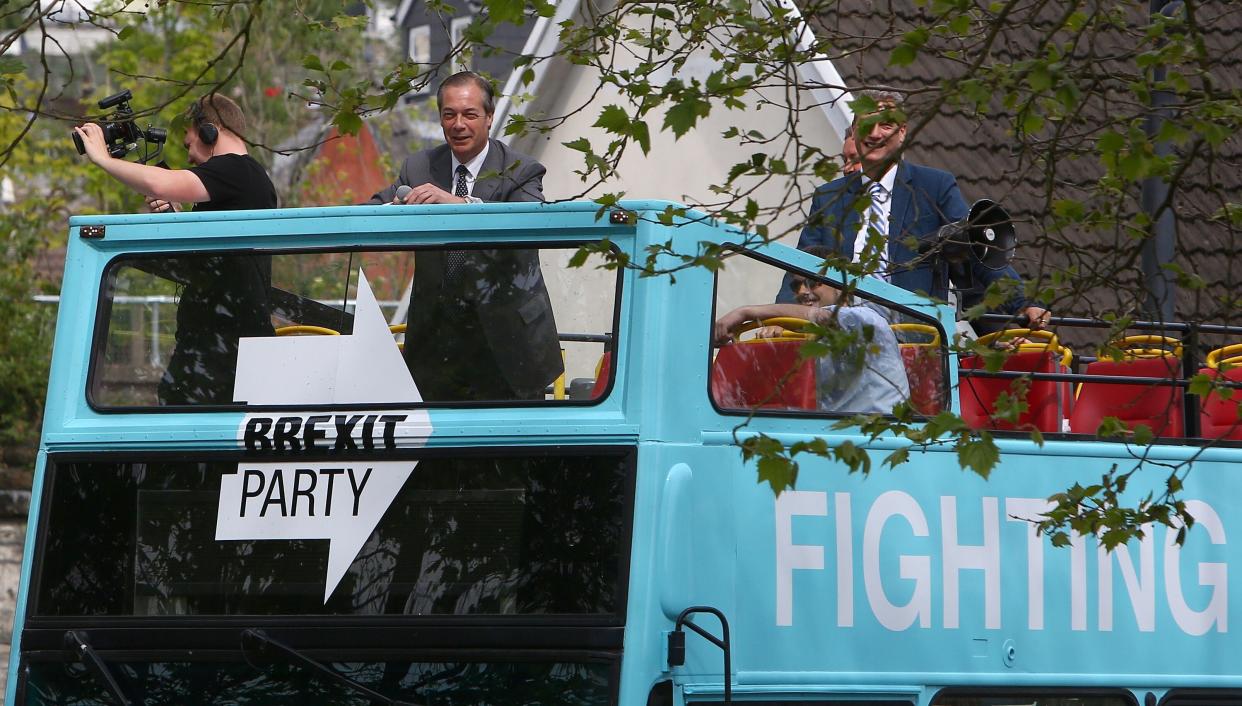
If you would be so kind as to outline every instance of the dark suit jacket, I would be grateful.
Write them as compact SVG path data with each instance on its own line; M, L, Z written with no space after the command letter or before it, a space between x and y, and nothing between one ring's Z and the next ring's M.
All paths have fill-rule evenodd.
M889 221L888 253L891 283L911 291L924 293L941 300L946 298L950 279L958 287L964 309L977 304L989 284L1003 278L1021 279L1010 265L1000 270L992 270L972 261L955 266L935 256L917 259L918 252L906 242L912 238L920 242L929 242L935 237L941 226L967 218L969 209L952 175L944 171L903 161L898 164L894 183ZM837 179L818 188L812 200L810 217L800 236L797 248L802 249L817 245L828 247L851 260L862 214L855 208L857 199L867 190L859 174ZM777 298L779 302L794 302L787 275ZM1003 308L1011 314L1025 306L1025 299L1018 294Z
M406 358L422 391L436 374L457 367L481 381L488 379L489 370L470 366L495 365L513 394L519 398L540 397L544 388L563 372L557 329L536 249L465 250L462 275L451 281L445 279L445 249L417 252L416 271L409 310ZM542 202L542 179L546 169L531 157L517 152L493 139L472 194L487 202ZM372 197L372 203L389 203L401 184L415 186L430 182L452 192L451 152L446 144L413 154L404 161L397 181ZM447 311L474 311L492 361L477 360L476 341L462 340L461 322L439 320ZM456 395L429 395L424 391L426 399L462 399ZM481 392L479 398L495 398L495 392ZM475 322L463 328L469 331Z
M481 176L493 174L477 180L472 195L488 202L543 202L542 179L547 169L532 157L514 151L506 145L494 139L489 141L488 154L483 164ZM432 183L449 192L453 192L452 153L446 144L415 153L404 160L396 182L372 196L371 204L391 203L400 185L416 186L426 183Z

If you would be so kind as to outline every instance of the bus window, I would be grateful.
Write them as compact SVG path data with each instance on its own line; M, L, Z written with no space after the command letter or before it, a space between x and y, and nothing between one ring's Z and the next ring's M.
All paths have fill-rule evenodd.
M1242 691L1234 689L1179 688L1168 691L1159 702L1159 706L1239 706L1242 702Z
M1137 706L1130 692L1100 690L1093 694L1089 690L1053 689L1042 691L1013 691L959 690L955 689L940 692L932 702L933 706Z
M866 700L808 698L802 699L775 699L763 698L761 699L735 699L733 703L739 703L748 706L913 706L913 702L906 700L899 701L878 699L864 699ZM696 706L724 706L724 701L696 701L687 702Z
M109 660L108 668L118 675L122 690L134 703L187 704L235 704L310 703L361 706L375 702L361 693L359 686L384 695L394 703L423 704L573 704L577 706L605 706L613 701L612 673L616 667L606 662L583 659L576 661L504 661L503 657L485 662L458 660L415 661L399 657L326 663L326 668L357 686L334 681L315 670L265 655L262 660L240 655L234 660L215 659L209 662L145 661L133 658ZM44 663L32 663L25 689L43 704L115 704L114 697L95 673L79 664Z
M89 385L89 401L99 409L340 402L328 396L316 399L311 385L294 377L323 359L324 342L282 341L278 346L250 347L263 354L247 355L242 339L318 336L353 336L361 270L384 322L414 384L406 399L349 400L358 403L593 401L604 393L594 382L611 370L597 371L612 347L620 283L615 272L597 266L603 259L593 255L582 267L567 267L576 247L553 248L506 247L490 249L350 250L274 254L216 253L125 257L114 262L105 275L100 309L104 330L96 339ZM246 381L269 378L268 370L281 373L271 385L305 390L303 398L282 400L279 390L253 390ZM351 346L346 340L330 346Z
M945 337L934 319L900 307L857 289L858 282L844 283L812 272L786 270L742 252L729 258L717 276L710 381L710 397L719 411L740 413L791 412L840 415L890 412L898 403L909 403L916 413L933 415L946 407ZM784 305L771 302L783 286ZM808 323L823 330L810 333Z
M49 461L50 493L33 616L364 615L448 616L459 615L594 616L612 621L623 612L624 559L628 556L628 506L632 483L632 455L623 449L574 453L501 453L490 449L460 457L427 451L392 502L375 517L369 537L361 537L348 570L325 597L325 578L334 540L223 541L216 538L222 477L247 470L236 458L198 461L130 457L107 460ZM251 483L242 513L336 518L342 510L315 506L314 494L296 491L329 482L361 489L367 480L366 460L349 461L314 480L294 466L314 466L300 459L262 490ZM349 492L329 493L327 502L349 501Z

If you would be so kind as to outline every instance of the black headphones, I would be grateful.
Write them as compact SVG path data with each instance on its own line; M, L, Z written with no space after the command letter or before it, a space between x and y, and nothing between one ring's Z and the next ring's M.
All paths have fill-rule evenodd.
M202 103L202 97L192 105L190 117L191 121L195 126L199 137L202 142L209 146L214 146L218 139L219 135L219 130L214 124L206 120L206 116L203 110Z

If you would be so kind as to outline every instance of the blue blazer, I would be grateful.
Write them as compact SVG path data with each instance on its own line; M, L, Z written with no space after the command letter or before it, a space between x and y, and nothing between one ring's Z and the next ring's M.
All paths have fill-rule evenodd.
M989 284L1003 278L1021 279L1011 265L996 271L972 261L955 266L934 255L916 261L918 253L911 240L920 243L932 241L942 225L965 219L970 212L953 176L944 171L903 161L897 165L890 212L887 253L892 284L942 300L946 298L950 280L958 288L964 309L977 304ZM809 219L801 234L797 247L826 246L848 259L852 259L862 213L856 208L857 200L866 190L860 173L839 178L818 188L813 197ZM787 274L777 298L777 302L794 302ZM1008 313L1013 313L1026 306L1024 297L1016 294L1003 309Z

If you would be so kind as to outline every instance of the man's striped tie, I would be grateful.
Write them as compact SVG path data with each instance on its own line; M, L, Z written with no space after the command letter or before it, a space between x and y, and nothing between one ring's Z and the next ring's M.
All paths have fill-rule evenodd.
M867 227L862 231L867 235L869 243L874 238L878 237L879 247L876 260L876 269L870 274L887 280L889 264L888 259L888 241L889 219L885 217L882 206L888 202L891 194L878 182L871 182L868 188L871 199L867 211ZM878 232L879 236L874 236L873 234Z

